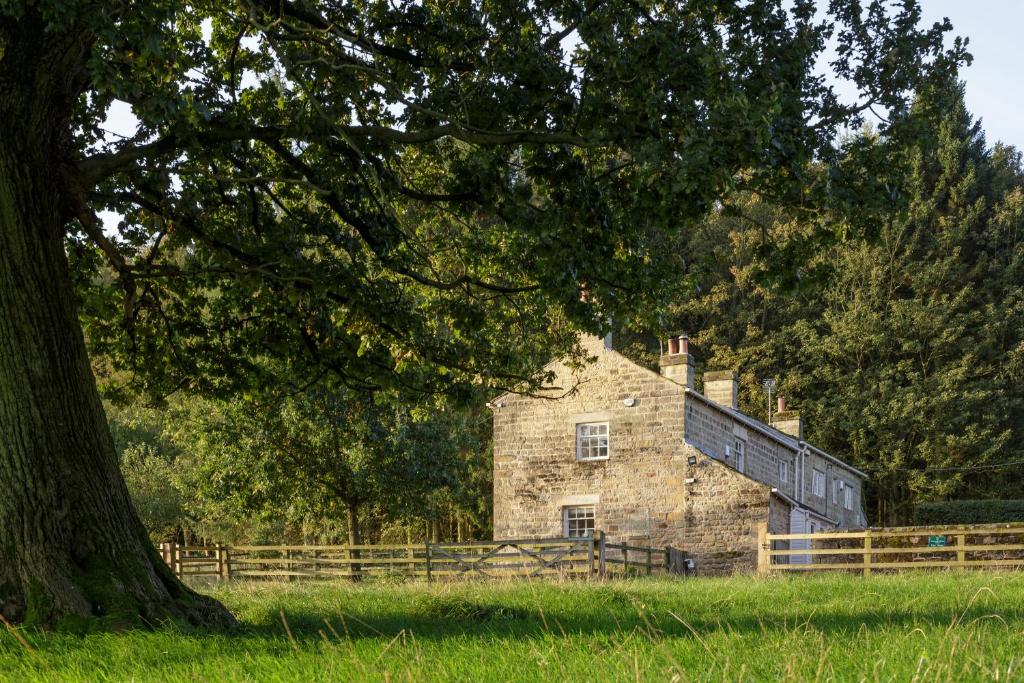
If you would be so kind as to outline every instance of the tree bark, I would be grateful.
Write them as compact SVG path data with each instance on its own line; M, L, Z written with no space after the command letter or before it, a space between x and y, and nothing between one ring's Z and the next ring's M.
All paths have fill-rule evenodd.
M67 172L72 109L88 49L87 36L45 31L43 23L31 6L20 19L0 18L0 234L0 612L11 621L39 626L80 628L152 625L167 619L185 619L196 624L231 624L232 617L217 601L197 595L176 579L157 553L130 502L87 354L65 253L64 231L73 199Z

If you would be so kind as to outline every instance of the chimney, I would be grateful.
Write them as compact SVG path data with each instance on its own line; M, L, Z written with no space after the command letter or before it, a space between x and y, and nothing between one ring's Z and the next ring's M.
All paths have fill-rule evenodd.
M738 383L736 373L732 371L717 371L704 373L704 395L713 402L732 409L738 409Z
M772 426L779 431L803 441L803 423L799 412L787 410L787 404L784 397L778 396L778 411L773 417L773 422Z
M694 360L689 351L688 338L685 334L677 337L670 337L668 341L668 352L660 357L660 369L663 376L687 387L693 390L695 373L694 366Z

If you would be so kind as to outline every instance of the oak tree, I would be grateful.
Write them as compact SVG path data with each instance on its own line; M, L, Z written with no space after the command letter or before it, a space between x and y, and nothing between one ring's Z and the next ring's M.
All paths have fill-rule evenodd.
M837 131L874 107L899 122L910 90L961 59L963 45L943 46L947 25L920 28L917 3L832 1L829 17L817 18L811 0L565 1L245 0L229 4L206 0L5 0L0 3L0 519L0 609L10 619L48 626L67 619L127 624L182 617L201 624L230 622L227 611L184 587L162 566L129 502L90 367L85 338L157 396L181 389L228 393L268 383L260 358L282 359L310 384L326 379L364 390L393 386L425 392L453 391L480 381L499 387L536 385L541 357L574 350L576 326L595 332L650 305L670 276L667 237L740 183L792 202L804 197L802 170L810 159L830 155ZM134 135L112 141L102 127L114 101L127 103L140 122ZM815 65L827 44L835 49L829 71L856 84L861 98L844 104ZM116 228L99 215L118 215Z
M458 413L444 406L428 409L381 392L375 394L320 385L300 394L262 398L258 401L200 401L176 407L169 434L182 451L183 480L194 499L220 507L235 519L284 517L325 520L325 527L343 531L341 541L357 545L364 543L363 520L370 511L396 520L425 508L430 492L453 485L463 472L457 451L462 445Z

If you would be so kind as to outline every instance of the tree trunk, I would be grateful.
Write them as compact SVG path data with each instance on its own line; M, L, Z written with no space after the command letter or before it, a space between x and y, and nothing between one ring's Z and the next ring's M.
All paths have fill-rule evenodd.
M186 619L197 624L230 624L234 619L218 602L195 594L176 579L157 553L133 508L122 477L79 324L64 245L64 228L72 201L67 176L71 110L78 93L73 89L89 49L85 38L45 31L31 5L20 19L0 18L0 219L0 612L11 621L49 627L121 627L154 624L166 619Z

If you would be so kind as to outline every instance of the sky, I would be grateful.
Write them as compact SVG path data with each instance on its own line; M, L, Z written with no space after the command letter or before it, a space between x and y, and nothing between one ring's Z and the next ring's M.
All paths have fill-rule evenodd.
M961 78L966 84L966 100L968 109L981 121L990 147L998 140L1024 150L1024 35L1024 0L920 0L925 22L932 23L948 16L956 34L969 38L968 50L974 57L973 65L961 70Z

